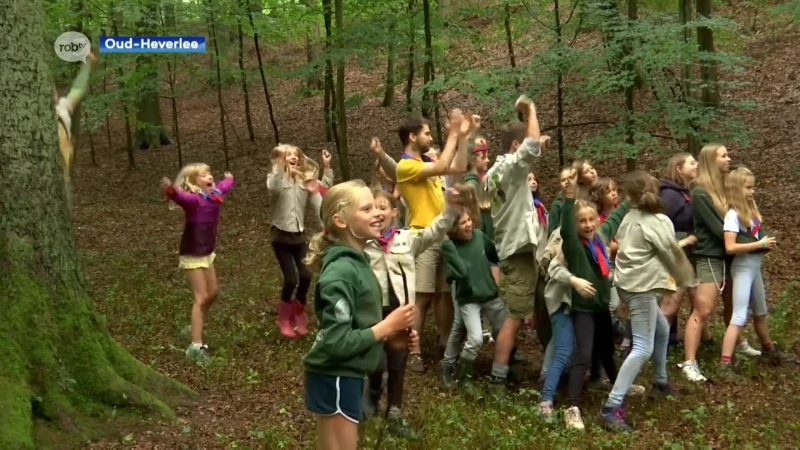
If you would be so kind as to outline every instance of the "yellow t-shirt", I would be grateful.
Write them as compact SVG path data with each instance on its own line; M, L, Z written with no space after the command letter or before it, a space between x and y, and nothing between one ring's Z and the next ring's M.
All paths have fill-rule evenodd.
M445 205L441 177L437 176L421 179L420 174L426 162L415 159L401 159L398 163L396 170L398 188L408 207L409 223L409 228L424 228L430 225L438 215L444 211Z

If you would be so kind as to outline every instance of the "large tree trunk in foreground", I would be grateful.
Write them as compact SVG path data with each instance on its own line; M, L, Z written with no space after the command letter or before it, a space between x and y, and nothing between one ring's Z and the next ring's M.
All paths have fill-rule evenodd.
M42 38L46 31L44 0L26 0L0 3L0 34L15 45L0 48L0 110L8 113L0 116L0 262L0 437L1 449L34 449L35 421L73 433L94 418L109 419L113 410L120 414L128 407L166 417L173 416L167 404L194 396L190 390L138 361L113 340L88 297L74 242L73 230L65 200L65 190L57 142L56 120L52 104L52 76L47 63L52 47Z

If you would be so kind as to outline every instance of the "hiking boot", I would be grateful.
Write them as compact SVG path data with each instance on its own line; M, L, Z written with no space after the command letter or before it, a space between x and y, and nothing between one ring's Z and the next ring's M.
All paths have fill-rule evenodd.
M624 421L625 414L623 409L619 407L604 407L601 411L601 416L605 423L606 427L613 431L630 432L634 429Z
M780 365L784 363L797 363L797 356L791 353L782 351L779 346L774 342L771 347L767 349L762 350L761 355L762 360L768 363L776 365Z
M279 307L279 315L278 324L281 334L288 339L293 339L297 337L297 335L294 330L294 325L293 320L294 316L293 303L281 301Z
M476 388L473 382L474 380L474 372L475 360L466 359L462 357L458 362L455 369L455 379L458 384L460 389L469 396L477 397L481 397Z
M669 397L677 398L680 392L669 384L656 384L654 383L651 390L649 397L652 399L657 400L663 399Z
M198 344L192 344L186 349L185 354L189 359L200 363L204 363L209 360L208 351L208 346L204 344L196 345Z
M707 378L703 375L699 368L697 361L693 360L691 361L686 361L678 365L679 368L681 368L684 376L688 381L697 382L706 382Z
M388 430L390 434L398 438L407 439L411 439L415 438L415 434L410 428L407 420L402 415L399 409L393 406L390 410L388 420Z
M447 365L441 365L440 369L439 378L441 386L448 391L456 387L456 379L454 375L454 367Z
M305 304L297 300L292 301L293 315L293 319L295 327L296 334L299 336L304 336L308 334L307 323L307 318Z
M734 383L739 383L744 381L744 378L735 371L732 364L728 363L719 363L716 374L717 378L723 381Z
M581 416L581 412L577 406L573 406L564 411L564 416L565 422L567 429L571 429L575 430L584 431L585 430L585 426Z
M413 372L418 373L424 373L426 370L421 354L413 354L409 356L408 365L408 369Z
M752 347L746 339L742 343L737 345L735 349L735 352L741 355L752 357L756 357L761 356L762 352Z
M374 416L378 413L378 409L381 396L381 390L375 391L368 389L362 394L362 413L363 419L368 419Z
M489 381L487 388L488 394L494 403L501 407L501 408L505 406L508 400L507 395L507 388L506 386L507 380L503 378L492 376Z

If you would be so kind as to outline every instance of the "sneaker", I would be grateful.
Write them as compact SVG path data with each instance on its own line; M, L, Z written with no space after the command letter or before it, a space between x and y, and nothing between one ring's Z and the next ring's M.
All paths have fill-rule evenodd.
M649 397L655 400L664 399L670 397L677 398L680 392L669 384L656 384L654 383L651 390Z
M413 354L409 356L408 365L408 369L413 372L418 373L424 373L426 370L421 354Z
M736 372L732 364L728 363L724 363L720 362L717 368L716 377L721 380L731 383L738 383L744 381L744 378Z
M681 368L684 376L688 381L697 382L706 382L707 378L703 375L699 368L697 361L686 361L678 365L679 368Z
M553 403L550 401L544 401L539 404L538 409L539 413L543 416L547 418L551 418L552 417L553 409Z
M565 422L567 428L581 431L585 430L585 426L581 416L580 409L576 406L572 406L566 410L564 414Z
M487 388L489 397L498 407L502 408L506 406L508 400L506 383L508 379L492 376L489 381Z
M209 357L207 353L208 349L208 346L204 344L196 345L198 344L191 344L185 352L186 356L190 359L197 362L203 362L207 361Z
M766 349L761 352L761 357L764 361L772 364L779 365L783 363L793 363L797 362L797 356L794 354L782 351L777 343L773 343L770 349Z
M441 386L445 389L449 390L454 388L456 384L456 380L454 374L454 366L442 365L441 364L440 369L439 378Z
M762 352L752 347L746 339L742 343L737 345L735 349L736 353L746 356L752 357L756 357L761 356Z
M629 432L633 431L632 427L624 421L625 414L623 409L619 407L604 407L601 411L601 416L605 423L606 427L613 431Z
M633 384L629 389L627 392L627 396L639 396L643 395L646 391L646 389L644 386Z
M483 324L483 337L485 342L487 341L490 343L494 343L494 339L491 333L491 325L487 322L489 321L484 321Z

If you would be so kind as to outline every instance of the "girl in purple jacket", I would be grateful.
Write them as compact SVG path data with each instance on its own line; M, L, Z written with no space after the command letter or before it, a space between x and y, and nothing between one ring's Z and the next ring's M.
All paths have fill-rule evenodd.
M191 316L191 334L192 342L185 352L188 357L195 360L203 360L207 358L207 347L203 342L203 326L210 307L217 297L218 293L217 277L213 264L215 257L215 248L220 211L224 198L233 186L234 180L231 173L226 172L222 181L216 184L207 164L191 163L182 168L173 183L166 177L162 179L161 193L184 210L186 220L179 250L179 267L186 271L193 294L193 306Z

